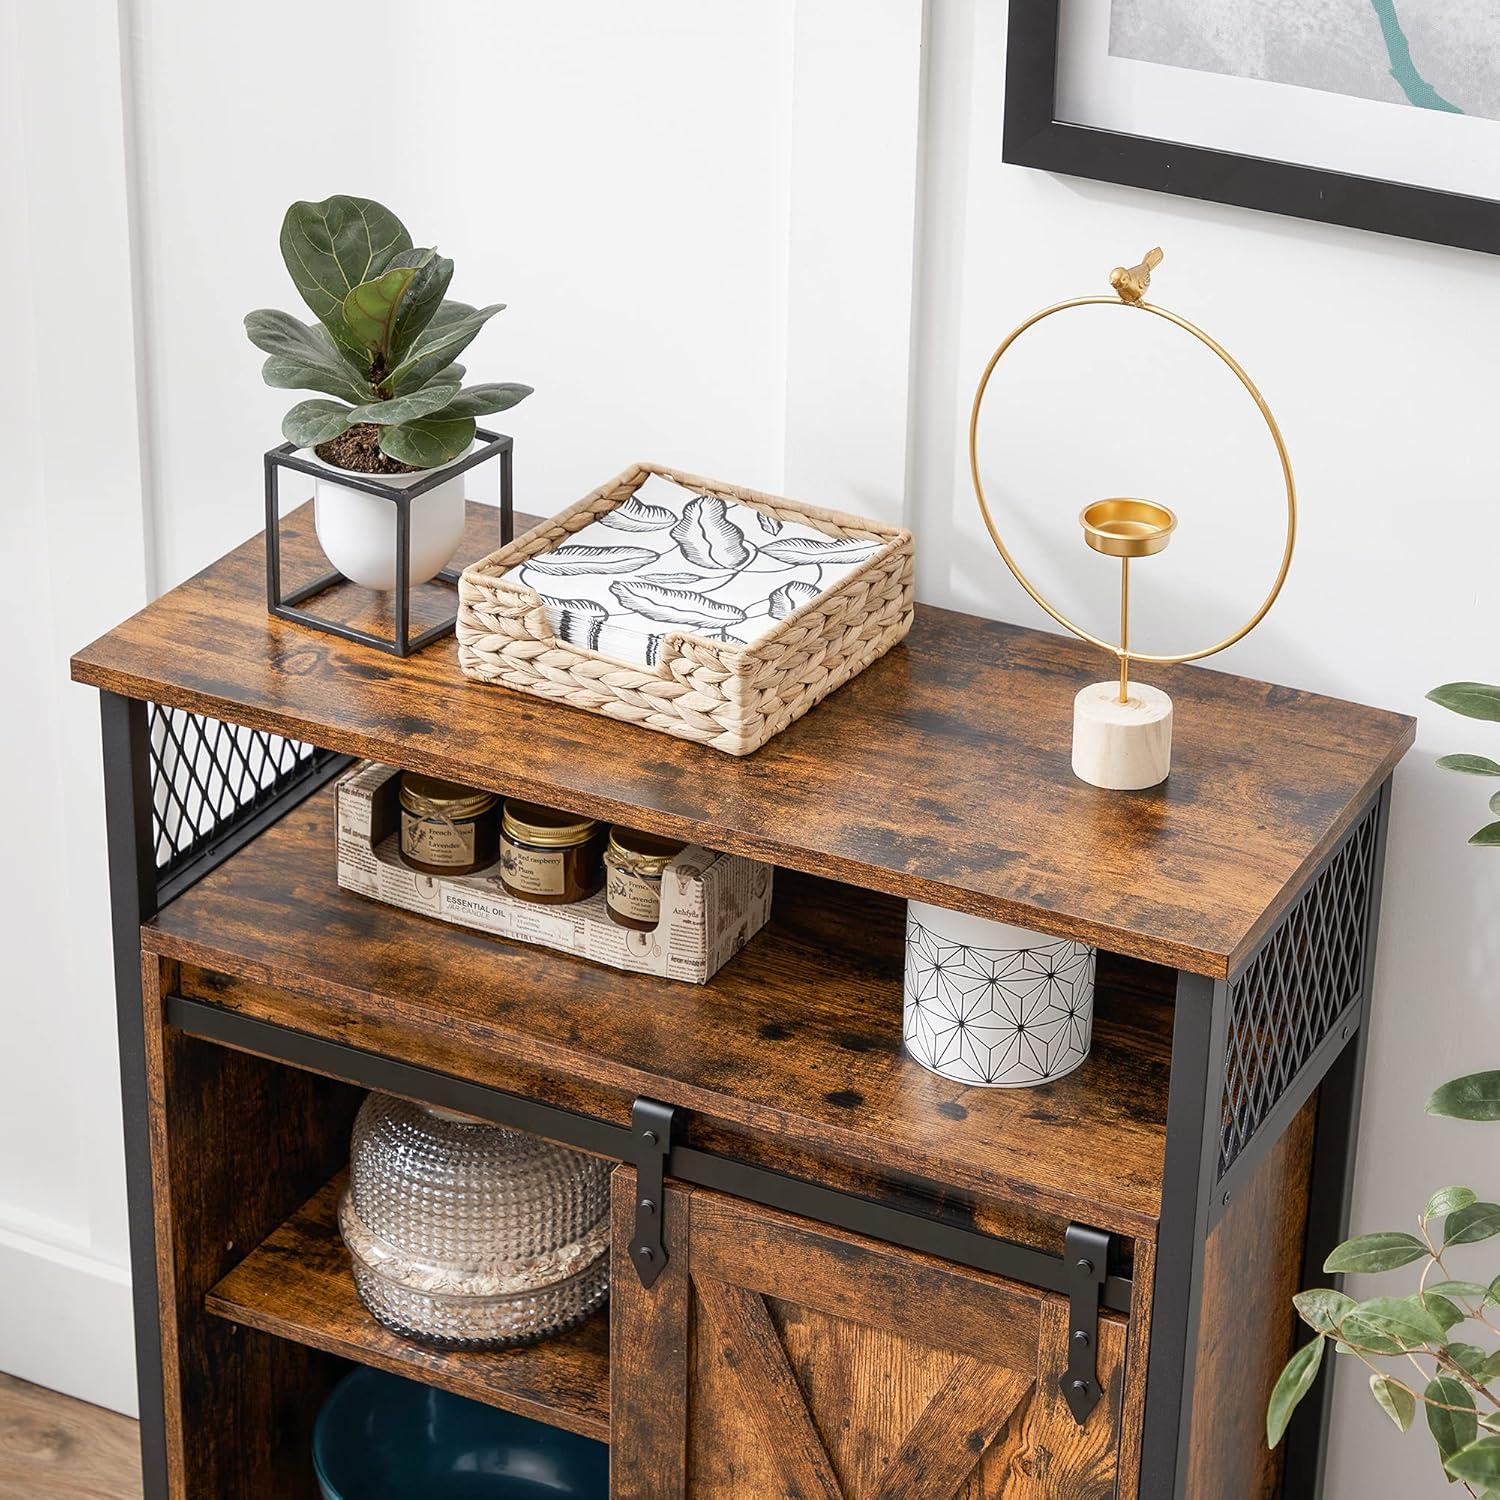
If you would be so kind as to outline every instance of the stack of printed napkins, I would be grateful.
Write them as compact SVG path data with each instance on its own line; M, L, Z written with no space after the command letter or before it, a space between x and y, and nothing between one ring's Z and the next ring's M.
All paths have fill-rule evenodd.
M557 638L622 661L655 666L664 637L676 633L749 644L767 633L780 621L838 583L879 549L880 541L835 538L797 521L779 521L745 504L702 494L652 473L631 497L550 551L531 558L506 574L539 593Z

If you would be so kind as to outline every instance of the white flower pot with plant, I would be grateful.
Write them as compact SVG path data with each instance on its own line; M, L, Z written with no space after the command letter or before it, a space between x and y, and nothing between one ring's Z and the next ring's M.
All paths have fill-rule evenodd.
M337 195L319 203L295 202L284 217L280 241L283 259L298 291L319 321L309 325L284 312L262 308L245 317L246 334L268 357L261 371L268 386L325 393L294 405L282 423L283 436L331 475L354 472L398 488L408 488L468 454L475 439L476 418L508 409L532 392L528 385L491 383L465 387L458 357L503 303L476 308L444 297L455 267L432 248L417 248L396 215L372 200ZM381 591L397 587L395 504L331 477L314 481L317 539L334 567L353 582ZM440 570L460 542L464 524L464 477L456 475L411 501L410 585L426 582Z

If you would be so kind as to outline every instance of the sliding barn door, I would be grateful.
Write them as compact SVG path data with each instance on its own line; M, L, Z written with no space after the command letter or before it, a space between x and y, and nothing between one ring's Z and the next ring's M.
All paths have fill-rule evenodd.
M1099 1373L1107 1393L1082 1427L1075 1423L1058 1386L1067 1358L1067 1299L709 1192L668 1186L666 1221L669 1265L651 1289L642 1288L629 1262L635 1174L624 1167L616 1173L611 1354L613 1500L955 1500L1087 1500L1114 1495L1125 1337L1123 1324L1109 1315L1101 1320Z

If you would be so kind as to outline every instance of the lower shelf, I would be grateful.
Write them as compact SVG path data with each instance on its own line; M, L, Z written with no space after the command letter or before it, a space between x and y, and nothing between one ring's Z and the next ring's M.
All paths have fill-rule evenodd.
M336 1211L345 1180L341 1173L207 1293L206 1310L222 1319L388 1371L602 1441L609 1438L608 1309L603 1310L576 1330L535 1345L500 1351L451 1351L425 1346L391 1333L373 1319L356 1297L348 1253L338 1233Z

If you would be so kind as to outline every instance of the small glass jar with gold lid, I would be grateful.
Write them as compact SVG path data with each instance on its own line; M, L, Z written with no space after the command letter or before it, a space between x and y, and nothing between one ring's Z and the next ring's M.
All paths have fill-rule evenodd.
M605 850L607 914L615 924L637 931L654 931L660 923L663 878L668 865L687 846L683 843L615 825L611 830Z
M596 892L604 881L601 861L602 829L597 820L527 802L507 798L502 809L500 841L500 879L506 891L519 899L542 904L566 904L582 901Z
M417 773L403 772L400 779L400 857L406 865L428 875L462 876L494 863L498 852L498 797L492 793Z

